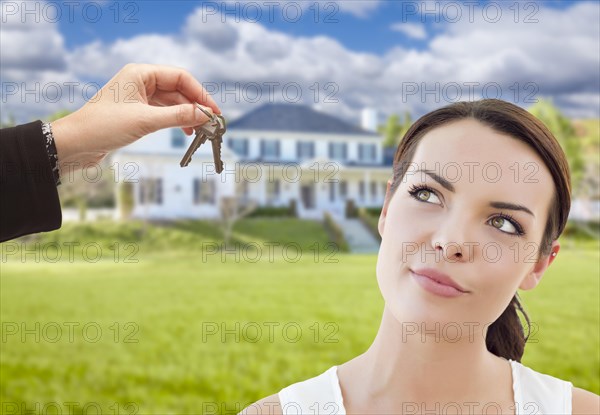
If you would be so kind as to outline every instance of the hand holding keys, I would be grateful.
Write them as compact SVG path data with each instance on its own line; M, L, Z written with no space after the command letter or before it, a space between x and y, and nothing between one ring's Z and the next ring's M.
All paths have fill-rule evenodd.
M180 163L181 168L187 166L191 160L192 156L199 147L206 142L207 139L211 141L216 172L220 174L223 169L223 163L221 159L221 151L222 137L226 130L225 123L225 119L220 115L215 115L206 111L201 105L196 104L199 109L209 117L209 121L195 129L196 133L195 137Z

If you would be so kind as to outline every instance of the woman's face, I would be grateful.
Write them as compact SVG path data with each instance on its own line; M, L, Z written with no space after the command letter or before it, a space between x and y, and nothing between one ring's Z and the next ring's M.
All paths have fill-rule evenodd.
M406 174L390 200L389 189L379 223L382 240L376 268L378 283L387 307L399 321L430 325L436 322L458 324L469 323L475 332L481 332L501 315L518 289L530 289L536 286L553 257L546 256L537 261L539 246L546 223L554 189L552 178L540 157L523 142L497 132L473 119L462 119L431 130L421 140ZM468 292L455 297L445 297L434 294L422 287L409 270L432 268L449 276ZM491 201L523 206L530 211L512 210L507 206L491 207ZM431 171L449 182L444 186L420 169ZM555 240L552 251L557 252L560 246ZM509 214L513 219L502 218L501 214ZM424 185L432 189L418 189Z

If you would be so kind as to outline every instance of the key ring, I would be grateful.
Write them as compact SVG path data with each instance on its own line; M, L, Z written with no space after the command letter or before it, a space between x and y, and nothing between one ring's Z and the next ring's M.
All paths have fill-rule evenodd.
M212 113L207 112L199 103L196 103L197 108L199 109L212 120L213 118L214 120L215 115Z

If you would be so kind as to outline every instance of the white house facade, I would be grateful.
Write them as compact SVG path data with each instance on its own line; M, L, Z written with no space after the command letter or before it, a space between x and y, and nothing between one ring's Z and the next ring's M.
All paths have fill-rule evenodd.
M183 168L178 165L191 141L180 129L167 129L156 132L113 154L113 162L119 169L118 184L129 186L132 203L131 216L137 218L164 219L193 218L216 218L220 216L221 197L237 196L244 200L253 200L260 206L287 207L292 203L299 218L321 219L326 211L339 218L345 217L348 202L356 207L382 207L387 181L392 175L392 155L383 149L383 137L373 131L373 123L359 127L306 106L291 104L266 104L228 124L222 147L223 172L219 175L215 172L211 145L207 142L197 150L188 166ZM117 211L122 212L122 191L117 191ZM371 111L363 113L363 120L375 119Z

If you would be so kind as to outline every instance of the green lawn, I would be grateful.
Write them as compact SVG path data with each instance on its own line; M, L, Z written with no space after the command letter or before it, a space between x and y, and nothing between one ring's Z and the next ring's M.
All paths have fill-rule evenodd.
M117 261L107 253L97 263L83 260L36 263L32 255L23 263L13 258L0 263L2 340L0 360L2 413L9 413L24 402L25 409L52 412L49 403L55 402L66 413L79 413L86 404L90 414L94 406L109 414L235 413L245 406L296 381L315 376L331 366L348 360L366 350L376 333L383 304L375 279L376 255L354 255L308 250L311 244L328 242L324 233L300 235L303 255L296 263L277 253L271 263L265 251L258 262L214 255L203 258L200 252L181 247L168 250L159 243L141 241L134 262ZM572 381L574 385L600 394L599 254L596 243L591 249L563 249L538 289L520 293L530 318L539 329L532 337L538 341L527 345L523 363L539 371ZM261 241L288 241L289 225L278 225L279 231L252 221L239 227L235 237L242 241L246 235ZM64 230L63 238L74 237L75 228ZM92 236L99 240L110 246L110 237ZM165 238L185 238L164 233ZM299 240L295 233L289 241Z

